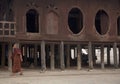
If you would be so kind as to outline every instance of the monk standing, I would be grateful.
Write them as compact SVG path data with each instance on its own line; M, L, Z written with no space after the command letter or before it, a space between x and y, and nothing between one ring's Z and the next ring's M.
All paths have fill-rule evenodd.
M21 68L21 62L23 61L21 51L19 48L19 44L14 44L13 49L12 59L12 63L13 67L12 65L12 70L13 76L16 72L17 74L19 71L21 76L23 74Z

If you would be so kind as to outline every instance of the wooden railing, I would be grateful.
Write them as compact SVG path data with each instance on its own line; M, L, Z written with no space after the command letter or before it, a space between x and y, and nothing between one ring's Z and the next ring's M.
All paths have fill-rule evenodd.
M5 21L0 21L0 37L14 37L16 33L16 23L15 22Z

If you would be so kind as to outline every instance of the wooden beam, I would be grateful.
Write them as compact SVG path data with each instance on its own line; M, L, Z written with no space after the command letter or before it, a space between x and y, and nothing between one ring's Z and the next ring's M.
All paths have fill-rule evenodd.
M93 59L92 54L92 44L93 43L89 42L88 47L88 52L89 64L89 68L92 69L93 69L93 61L92 57Z
M50 58L51 61L50 62L51 70L54 70L55 68L55 64L54 51L54 44L50 44L51 53Z
M34 49L35 47L35 51L34 60L34 65L37 66L37 44L33 45L35 46Z
M43 71L46 70L46 66L45 55L45 41L42 41L41 44L41 67Z
M8 70L11 71L12 71L12 57L11 59L12 53L12 43L9 43L9 47L8 54Z
M104 65L104 45L102 43L101 48L101 68L104 69L105 68Z
M70 45L67 45L67 58L66 62L67 60L67 66L66 64L67 68L70 68Z
M119 67L120 65L120 45L119 47Z
M117 68L118 68L117 55L117 44L116 41L113 45L113 50L114 62L114 67Z
M110 65L110 46L108 46L107 49L107 65Z
M80 70L81 68L81 46L79 45L77 45L78 52L77 57L77 69Z
M2 53L1 62L1 66L4 67L5 65L5 43L3 43L2 46Z
M64 61L64 44L63 40L60 44L60 65L62 70L64 70L65 66Z

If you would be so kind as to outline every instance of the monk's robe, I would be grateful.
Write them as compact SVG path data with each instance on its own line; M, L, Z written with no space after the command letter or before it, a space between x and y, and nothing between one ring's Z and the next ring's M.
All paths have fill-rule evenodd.
M12 58L12 63L13 61L12 65L13 63L12 72L15 73L22 71L21 70L21 50L18 48L14 48Z

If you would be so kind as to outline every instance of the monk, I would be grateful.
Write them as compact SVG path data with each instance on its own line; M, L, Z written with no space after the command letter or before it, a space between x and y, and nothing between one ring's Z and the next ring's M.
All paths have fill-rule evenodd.
M21 75L23 74L21 68L21 62L23 61L21 51L19 48L19 44L14 44L13 48L12 61L12 66L13 64L12 69L12 74L13 72L12 76L13 75L16 73L20 72L20 76Z

